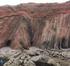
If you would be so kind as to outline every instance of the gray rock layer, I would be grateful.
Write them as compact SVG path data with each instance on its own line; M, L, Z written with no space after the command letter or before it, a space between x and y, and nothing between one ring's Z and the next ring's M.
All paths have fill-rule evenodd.
M22 51L18 49L19 50L12 50L11 48L5 47L1 49L0 50L0 58L5 58L9 60L5 62L4 65L5 66L37 66L36 63L39 62L43 64L47 64L46 65L47 66L48 63L49 66L51 65L49 64L53 64L55 66L70 66L70 49L66 50L58 50L60 51L56 50L44 50L34 47L30 47L29 50L24 50Z

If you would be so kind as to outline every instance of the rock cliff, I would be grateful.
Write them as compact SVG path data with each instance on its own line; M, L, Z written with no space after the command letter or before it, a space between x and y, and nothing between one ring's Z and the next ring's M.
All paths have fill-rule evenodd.
M60 4L56 3L51 4L53 3L40 4L32 3L25 4L25 3L20 5L14 6L4 6L0 7L0 28L1 26L0 33L0 47L7 46L9 43L10 45L10 47L15 48L20 48L22 47L26 49L31 46L34 46L42 48L51 49L55 48L56 49L61 49L70 48L70 5L69 7L70 3L70 2L68 2Z

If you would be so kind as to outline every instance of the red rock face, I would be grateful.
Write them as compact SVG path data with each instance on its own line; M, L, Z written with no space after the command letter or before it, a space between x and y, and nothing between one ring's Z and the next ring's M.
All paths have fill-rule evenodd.
M12 44L11 46L13 46L13 49L15 45L15 49L16 48L18 47L19 49L19 43L18 38L20 37L16 37L18 39L16 39L15 38L15 32L16 34L16 36L17 36L17 32L16 32L18 28L19 28L20 25L24 18L25 19L29 19L26 21L30 20L29 16L25 13L23 12L22 16L21 13L11 13L13 12L10 13L6 14L8 13L0 15L0 48L4 47L5 45L6 47L9 41L10 40ZM3 12L7 12L5 11L3 10ZM17 40L17 42L15 41ZM16 42L16 46L15 44ZM1 13L2 13L2 12L1 11ZM26 40L25 39L25 41L26 41ZM14 43L14 46L13 45ZM10 46L10 45L9 44L9 46Z
M21 19L21 17L20 16L10 16L10 17L5 17L5 18L2 18L0 19L0 47L5 46L5 42L9 39L9 37L12 37L13 34L12 34L13 33L13 28L14 28L14 30L16 29ZM19 19L20 18L20 20ZM14 31L14 32L16 32ZM16 19L16 20L15 20ZM15 26L16 26L16 27ZM14 27L15 27L15 28Z
M6 46L6 42L9 40L11 40L11 47L14 49L20 48L22 47L26 49L31 46L34 46L48 48L48 49L51 48L70 48L70 44L69 46L70 40L70 5L69 7L70 3L70 2L66 2L68 3L59 4L53 3L55 4L25 4L12 7L11 5L11 7L9 6L0 7L0 19L1 17L0 22L1 22L0 25L1 29L0 30L0 47ZM20 16L22 17L18 17L19 16ZM22 18L22 21L21 19Z
M28 49L30 46L30 36L28 30L29 32L29 29L27 23L24 23L20 24L20 26L14 35L14 39L12 41L11 47L14 49L22 48L22 47L26 49ZM24 22L24 21L23 20L23 22Z

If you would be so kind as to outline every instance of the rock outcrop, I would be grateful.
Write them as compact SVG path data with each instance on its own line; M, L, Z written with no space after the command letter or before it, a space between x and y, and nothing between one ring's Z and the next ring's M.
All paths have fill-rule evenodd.
M70 66L70 35L70 2L65 2L67 3L57 4L58 3L50 4L49 3L43 4L39 4L33 3L23 4L15 6L1 6L0 9L0 66Z
M70 48L70 5L69 7L70 3L70 2L65 2L67 3L57 4L58 3L50 4L49 3L43 4L37 4L33 3L23 4L15 6L4 6L0 7L0 28L1 26L0 33L1 33L0 36L0 47L2 47L6 45L6 46L11 43L10 47L11 46L13 48L20 48L22 47L26 49L31 46L36 46L42 48L51 49L56 48L54 49Z
M55 4L57 3L51 4L34 4L36 3L32 4L23 4L19 5L16 7L15 7L17 10L18 11L24 12L23 11L27 12L30 17L31 17L31 21L29 22L27 23L29 23L28 26L29 30L28 28L28 35L26 32L24 35L27 34L26 36L30 36L30 38L26 37L26 38L22 35L20 34L23 32L24 34L24 32L21 27L18 31L18 34L19 32L18 36L21 35L21 37L23 37L22 42L19 38L19 41L21 41L21 43L28 45L28 43L32 46L36 46L42 48L53 49L53 48L57 49L61 49L70 48L70 5L69 7L70 3L70 2L66 2L68 3L60 4ZM14 38L17 39L17 36ZM25 32L27 31L25 28ZM27 43L25 42L28 41ZM24 27L23 28L24 30Z
M18 42L21 42L17 40L17 42L16 43L17 45L15 46L15 44L14 43L15 43L16 40L14 40L15 39L15 32L17 36L17 28L19 30L19 27L22 22L24 22L24 20L30 21L30 19L28 15L24 11L23 14L21 15L21 13L14 13L14 12L12 12L12 9L11 12L9 12L9 8L8 7L4 8L2 7L2 9L0 9L0 48L4 47L4 46L9 46L10 47L11 46L12 47L13 44L14 44L14 46L13 47L15 46L15 48L18 48L16 46L19 46L20 44L18 44ZM24 32L25 32L23 35L26 36L24 35L25 33L29 33L24 31L24 29L23 30ZM26 24L24 27L26 27L26 30L27 30ZM25 40L25 42L28 42ZM19 37L17 39L21 37ZM15 42L13 43L13 41ZM8 8L8 11L7 8ZM5 9L5 10L4 10ZM7 11L6 10L7 10ZM28 37L27 37L28 38ZM25 43L26 44L26 43ZM12 45L11 44L12 44Z

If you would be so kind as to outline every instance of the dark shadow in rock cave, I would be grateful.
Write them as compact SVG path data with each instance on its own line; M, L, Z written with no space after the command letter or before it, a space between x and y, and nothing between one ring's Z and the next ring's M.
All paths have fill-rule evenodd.
M6 42L6 46L9 47L10 47L11 43L11 40L7 40Z

